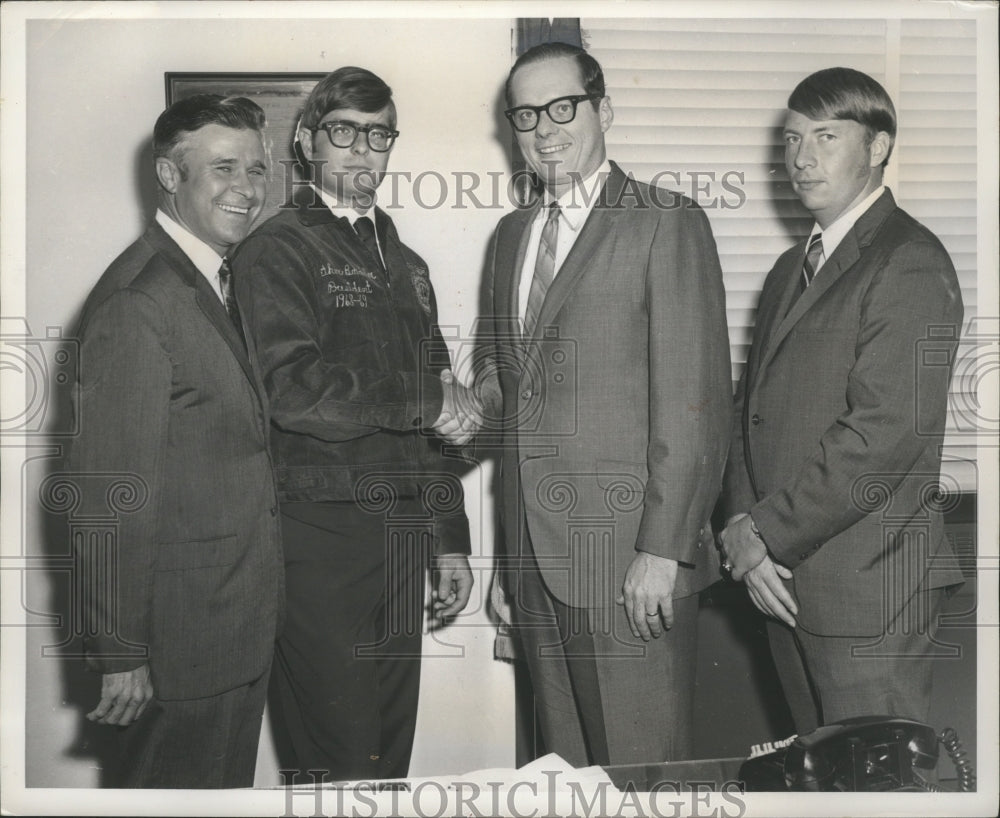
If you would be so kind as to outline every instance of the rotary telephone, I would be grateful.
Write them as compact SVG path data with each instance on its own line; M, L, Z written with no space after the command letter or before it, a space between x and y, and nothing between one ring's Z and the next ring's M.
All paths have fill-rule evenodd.
M835 791L848 792L939 791L940 787L925 780L919 770L933 770L937 763L939 742L944 746L956 769L960 792L974 791L976 784L975 772L954 731L948 727L939 736L927 725L907 719L876 716L854 718L821 727L806 736L797 736L762 749L774 751L752 756L741 766L739 778L745 783L746 791Z

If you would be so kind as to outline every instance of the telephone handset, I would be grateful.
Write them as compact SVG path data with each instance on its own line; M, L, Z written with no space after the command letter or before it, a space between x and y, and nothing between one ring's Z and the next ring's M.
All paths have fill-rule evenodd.
M854 718L821 727L808 735L795 737L783 750L749 759L741 766L740 775L748 791L840 791L844 792L925 791L939 789L925 781L919 772L933 770L937 762L939 741L944 745L956 768L961 791L974 791L975 773L953 730L947 728L939 737L930 726L908 719L876 716Z

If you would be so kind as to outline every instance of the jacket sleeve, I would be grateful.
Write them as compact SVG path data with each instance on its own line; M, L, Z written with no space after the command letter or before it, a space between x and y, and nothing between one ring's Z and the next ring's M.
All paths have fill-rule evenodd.
M865 516L867 511L852 499L852 492L859 479L877 475L887 491L894 491L914 466L929 442L918 430L917 418L923 427L944 430L950 367L922 365L930 325L960 326L963 314L961 296L950 261L942 248L926 241L912 241L897 248L873 279L863 300L857 336L855 361L847 377L846 408L820 437L814 450L787 484L763 498L750 511L772 555L791 568L807 559L818 547ZM944 339L933 341L938 358L952 359L957 341Z
M753 489L744 450L743 418L747 378L745 369L739 381L733 403L731 431L728 457L723 480L723 513L726 520L737 514L747 513L757 500Z
M323 329L315 288L299 250L284 237L250 235L233 261L240 303L258 351L273 422L281 429L331 441L354 439L381 430L410 431L433 424L441 412L442 392L439 378L431 372L369 368L339 357L322 343Z
M100 543L78 541L74 546L78 569L95 582L84 582L85 652L89 666L103 673L131 670L149 661L153 574L157 548L157 507L168 432L172 363L163 343L167 325L159 307L145 294L126 289L117 291L93 311L82 335L77 411L80 431L70 450L69 464L86 507L104 511L116 493L133 494L135 508L118 516L113 554L107 554ZM98 582L102 576L110 579L109 583Z
M485 309L477 324L474 366L474 389L483 406L485 416L490 422L490 429L496 432L495 424L501 417L503 410L503 402L497 360L499 354L498 345L498 332L502 317L496 315L495 304L495 270L498 227L492 236L488 248L483 286L485 294Z
M647 455L648 477L645 502L636 549L686 563L696 564L699 545L720 490L732 413L732 388L724 288L716 247L707 217L697 205L685 200L684 205L661 214L648 261L646 294L649 312L649 439Z

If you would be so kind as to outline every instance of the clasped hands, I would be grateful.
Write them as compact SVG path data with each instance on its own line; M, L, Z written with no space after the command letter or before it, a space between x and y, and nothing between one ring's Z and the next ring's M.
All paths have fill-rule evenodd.
M442 410L436 422L431 427L435 433L448 442L455 445L463 445L469 442L483 425L483 404L473 390L466 387L458 381L451 369L446 369L441 372L443 391Z
M781 620L791 627L795 627L798 608L783 581L792 578L791 570L771 559L764 541L752 530L750 514L739 514L730 518L725 529L719 535L719 544L726 562L724 567L728 567L734 580L745 582L753 604L763 613Z

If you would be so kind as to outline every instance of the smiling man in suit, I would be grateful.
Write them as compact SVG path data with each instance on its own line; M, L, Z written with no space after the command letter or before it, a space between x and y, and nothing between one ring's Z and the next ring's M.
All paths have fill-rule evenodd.
M502 442L502 517L515 623L524 647L545 747L576 765L652 762L691 757L698 592L718 577L709 518L721 487L731 390L724 292L715 243L705 213L686 197L639 183L606 158L605 134L614 120L600 65L582 49L564 44L546 44L527 51L513 66L507 81L508 116L522 154L545 186L541 200L500 220L489 251L486 287L492 299L490 367L476 382L488 424L498 424Z
M755 605L767 615L771 649L798 732L858 715L898 715L926 721L930 702L933 637L945 587L961 581L933 499L938 482L950 371L964 310L953 264L937 238L898 207L882 179L897 134L894 106L883 88L869 76L848 68L832 68L810 75L791 93L784 128L785 160L792 187L816 221L809 237L781 256L767 278L760 299L752 349L738 391L725 489L729 524L720 539L734 578L745 582Z
M101 699L87 719L122 728L122 786L163 788L252 787L268 675L284 599L277 501L269 452L266 396L235 304L226 253L246 235L264 203L266 164L262 143L263 111L251 100L200 94L173 104L160 116L154 128L153 149L160 204L153 224L106 271L85 303L81 322L80 433L71 450L70 465L85 492L99 485L90 476L118 475L137 486L137 508L120 516L112 586L106 595L87 586L85 651L89 665L103 674ZM94 549L82 542L77 555L84 578L109 569ZM104 497L83 497L98 504Z

